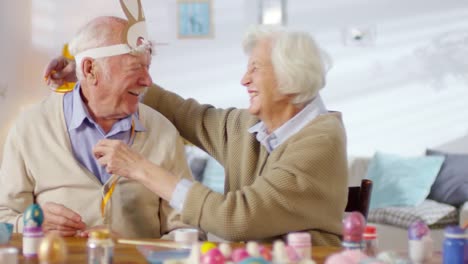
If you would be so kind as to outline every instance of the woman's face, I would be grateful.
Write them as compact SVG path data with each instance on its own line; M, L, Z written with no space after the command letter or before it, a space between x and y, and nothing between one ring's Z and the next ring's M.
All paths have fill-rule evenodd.
M266 39L258 42L251 52L249 59L247 70L241 81L242 85L246 87L250 98L249 112L263 120L273 119L275 112L281 111L285 104L289 104L289 99L286 95L282 95L279 91L276 76L271 59L271 45L270 40Z

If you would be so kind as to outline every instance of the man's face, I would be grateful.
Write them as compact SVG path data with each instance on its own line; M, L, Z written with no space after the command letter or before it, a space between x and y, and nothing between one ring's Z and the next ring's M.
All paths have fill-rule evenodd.
M93 102L89 104L97 116L101 118L112 119L120 119L130 115L136 112L138 108L139 96L152 84L152 80L149 74L149 68L151 61L151 57L149 53L142 53L137 55L133 55L127 54L110 57L100 63L99 72L96 87L91 91L92 95L90 97Z
M287 97L279 93L276 77L271 60L271 43L267 40L263 40L258 42L251 52L249 59L247 71L240 82L246 87L249 94L250 100L249 112L264 121L273 118L277 109L281 108L281 105L290 100Z

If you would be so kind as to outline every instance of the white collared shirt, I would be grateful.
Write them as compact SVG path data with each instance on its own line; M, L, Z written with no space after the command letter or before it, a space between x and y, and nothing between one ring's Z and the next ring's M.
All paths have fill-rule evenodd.
M318 116L322 114L327 113L327 110L319 94L298 113L292 118L285 123L270 134L267 133L267 129L263 121L261 121L248 129L248 133L257 133L256 138L267 150L270 153L276 148L288 139L293 135L303 128L310 122Z

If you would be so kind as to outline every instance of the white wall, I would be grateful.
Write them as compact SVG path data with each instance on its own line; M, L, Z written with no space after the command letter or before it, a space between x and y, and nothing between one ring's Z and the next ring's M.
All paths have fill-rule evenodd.
M468 134L468 108L464 106L468 96L468 2L464 0L377 0L336 0L322 1L290 0L288 4L288 27L312 33L334 60L334 66L329 74L328 83L322 93L329 108L343 111L348 137L350 155L370 155L376 150L412 155L420 153L427 147L434 147L451 141L450 148L463 151L466 147L456 140ZM151 70L154 81L187 97L195 97L200 101L222 107L232 106L247 107L247 94L239 82L246 65L246 57L242 54L240 43L242 35L249 24L255 23L257 18L256 0L214 0L215 37L211 39L178 40L175 35L175 0L143 0L152 40L169 44L158 46ZM61 47L84 22L97 15L123 15L116 0L24 0L20 1L0 1L0 32L3 40L0 56L0 148L3 144L9 126L22 108L39 100L49 93L42 80L42 71L49 58L60 53ZM342 29L350 25L369 26L376 29L376 41L374 46L344 46L341 34Z

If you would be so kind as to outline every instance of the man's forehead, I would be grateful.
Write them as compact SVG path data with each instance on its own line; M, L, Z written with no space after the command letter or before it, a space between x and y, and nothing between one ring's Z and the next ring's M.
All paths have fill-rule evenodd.
M148 52L144 52L146 53L131 53L121 55L124 56L129 59L128 60L129 63L140 63L144 62L146 64L150 64L152 60L152 57L150 53Z

